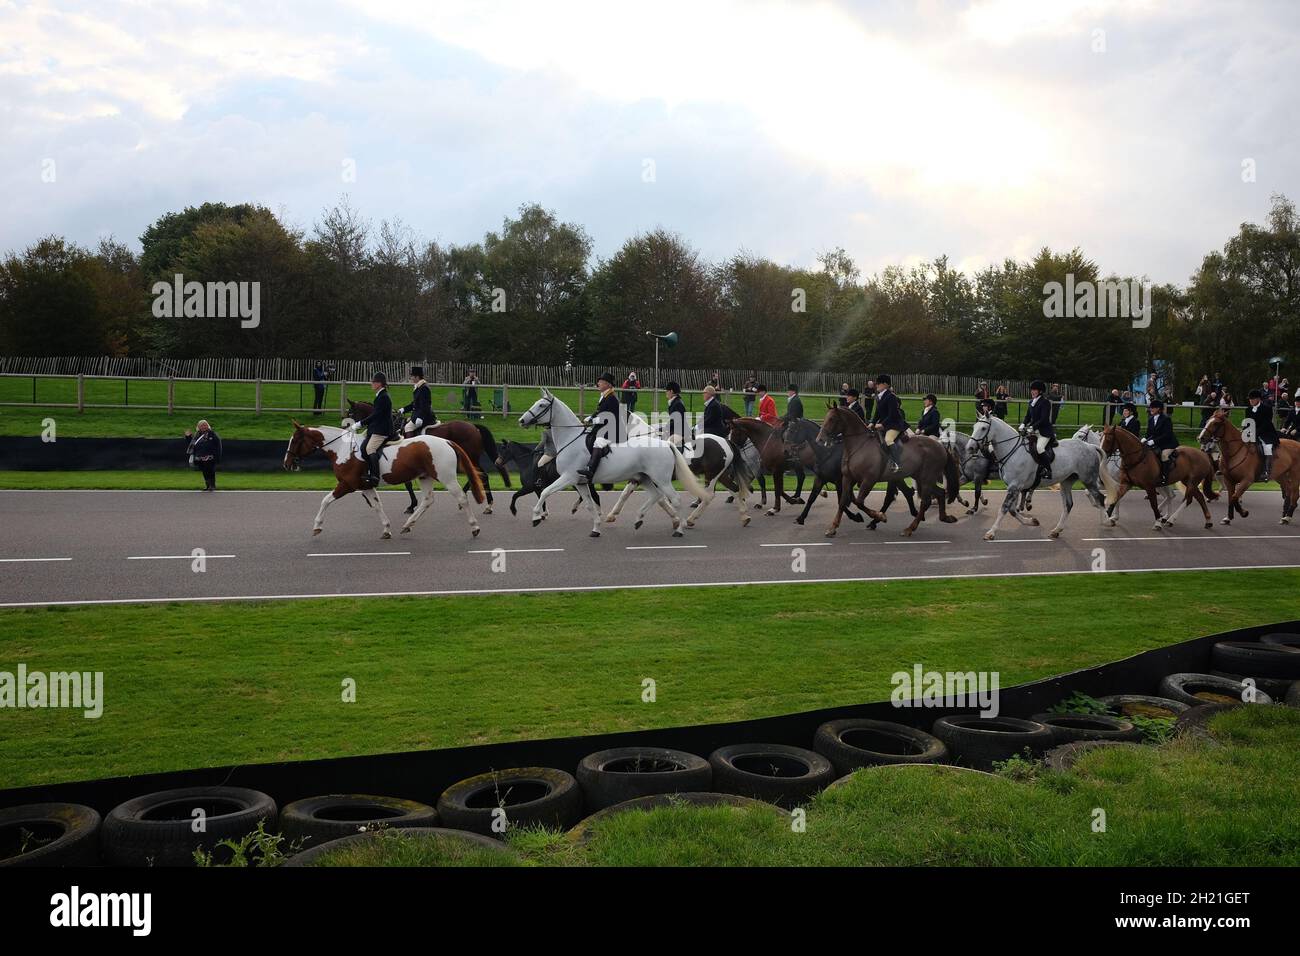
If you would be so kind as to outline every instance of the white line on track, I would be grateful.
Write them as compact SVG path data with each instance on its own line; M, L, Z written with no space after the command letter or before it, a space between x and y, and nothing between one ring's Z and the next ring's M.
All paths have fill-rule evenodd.
M924 563L936 563L960 561L979 560L996 559L997 555L971 555L967 556L953 556L927 559L923 559Z
M467 551L468 554L493 554L504 553L508 554L515 553L541 553L562 552L566 549L560 548L538 548L536 549L493 549L471 550Z
M887 545L922 545L945 544L951 544L951 540L935 540L925 539L923 540L889 541L883 543ZM874 543L873 542L851 542L855 544L869 545Z
M707 545L660 545L656 546L626 546L624 550L664 550L687 549L704 549L708 547Z
M72 557L36 557L34 558L6 558L0 559L0 563L28 563L51 562L64 562L71 561Z
M547 587L410 591L377 593L371 592L288 594L268 594L60 600L0 603L1 608L173 603L214 603L228 601L305 600L340 598L442 597L531 593L570 593L621 590L667 589L766 585L876 583L899 581L934 580L939 583L960 579L1039 577L1146 573L1263 570L1271 569L1297 571L1296 565L1289 564L1208 566L1117 569L1100 572L1084 569L1050 571L977 573L930 579L909 575L874 577L773 579L762 580L650 583Z
M1192 535L1177 535L1171 534L1151 536L1082 538L1083 542L1133 541L1173 541L1196 540L1223 540L1246 539L1258 540L1273 539L1285 539L1300 540L1299 534L1223 535L1198 534Z
M384 552L362 552L340 553L331 552L325 553L308 553L307 557L354 557L377 556L396 556L411 555L409 551L388 551Z
M1000 544L1013 543L1033 543L1037 544L1050 543L1056 543L1054 539L1046 538L1035 538L1033 539L995 539L986 543Z
M761 543L759 547L789 548L794 547L823 546L832 546L833 542L792 542L788 543Z
M128 556L126 560L192 560L200 556L192 554L184 554L180 555L157 555L135 556ZM207 554L201 556L207 559L228 558L236 558L235 554Z

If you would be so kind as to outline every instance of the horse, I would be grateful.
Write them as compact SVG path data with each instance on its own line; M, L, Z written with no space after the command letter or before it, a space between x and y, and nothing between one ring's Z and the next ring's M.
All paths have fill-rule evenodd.
M646 489L647 496L634 527L640 527L649 508L660 502L672 521L674 537L682 537L682 518L678 515L679 496L672 483L674 477L682 483L687 492L702 500L707 492L695 478L682 454L673 444L651 436L641 435L627 442L612 445L599 463L589 482L582 481L577 474L590 458L582 438L588 429L572 410L544 387L540 397L519 419L520 426L546 425L551 429L557 446L556 463L558 478L540 492L532 514L534 527L540 523L546 498L565 487L624 480L636 477ZM599 537L601 517L594 503L587 498L587 506L593 520L590 537Z
M806 475L801 464L795 463L794 467L797 483L794 496L785 495L783 485L784 472L788 464L784 442L778 429L756 418L736 416L730 420L730 439L742 452L747 442L752 444L758 455L758 467L753 468L759 478L763 504L766 499L765 486L762 481L762 475L771 474L774 479L774 505L765 512L768 517L779 514L782 499L791 504L804 504L801 494Z
M1106 516L1112 528L1117 521L1115 512L1119 502L1131 486L1136 485L1144 489L1155 518L1154 531L1171 525L1193 497L1202 507L1206 529L1214 527L1210 512L1200 486L1214 475L1214 467L1208 456L1198 448L1179 448L1166 482L1160 485L1161 465L1158 453L1123 426L1109 425L1103 429L1100 450L1109 458L1118 453L1120 466L1118 482L1112 478L1109 467L1103 465L1100 473L1107 492ZM1170 489L1175 482L1182 482L1185 492L1183 501L1175 511L1166 517L1157 501L1157 488Z
M742 527L747 527L751 520L747 510L747 503L752 477L746 464L735 448L727 439L708 433L700 433L687 448L690 452L686 457L692 472L702 476L705 497L697 499L685 522L685 527L694 528L700 516L716 496L716 486L720 482L733 493L727 500L736 502ZM632 478L624 489L614 507L605 518L607 523L613 523L640 482Z
M379 471L383 484L397 485L419 478L430 481L420 504L403 525L401 533L408 533L419 518L432 505L434 490L432 482L439 481L457 497L458 507L466 512L472 536L477 537L481 528L468 505L468 497L455 478L458 467L467 474L475 502L484 502L484 485L464 450L456 443L433 436L418 436L388 444L381 450ZM337 484L323 499L313 525L313 536L321 534L324 513L331 502L359 490L367 503L378 509L383 529L382 539L391 539L391 526L376 490L365 487L367 467L354 431L350 428L326 426L306 426L292 419L294 427L282 463L285 470L298 470L301 459L320 450L330 460Z
M488 470L495 467L509 489L512 485L507 469L496 465L497 444L490 430L485 426L461 420L449 420L423 428L421 433L452 441L461 446L480 471L487 496L484 514L492 514L493 498L487 478ZM373 407L370 403L348 400L348 418L355 422L370 416ZM411 501L405 513L410 515L418 504L412 483L408 482L405 486ZM468 481L463 489L469 491Z
M541 489L559 477L552 461L543 466L539 464L545 442L534 446L506 439L499 443L495 465L501 469L508 469L509 464L514 464L519 473L521 489L513 494L509 507L512 515L517 515L516 501L521 497L540 493ZM579 488L578 496L570 514L576 513L582 502L583 490ZM599 493L594 489L590 490L597 506L599 506ZM547 514L544 508L543 517Z
M1244 518L1250 514L1240 504L1245 492L1258 476L1262 457L1254 442L1244 442L1241 431L1230 421L1226 409L1218 409L1210 417L1199 435L1201 441L1216 440L1221 450L1220 472L1228 497L1228 513L1221 523L1231 525L1234 510ZM1281 524L1290 524L1300 495L1300 443L1290 439L1279 439L1274 455L1273 476L1282 489L1283 505Z
M937 499L942 523L953 523L958 519L947 513L946 504L956 500L959 476L955 461L939 441L928 436L914 436L903 442L900 468L892 472L892 461L877 433L846 407L831 406L815 440L825 444L839 435L843 435L842 476L838 488L838 505L834 519L826 534L827 538L835 535L856 483L860 487L854 504L877 522L886 522L886 515L866 506L865 501L873 486L887 476L893 482L912 476L920 497L919 512L902 534L909 537L924 519L932 499ZM942 482L946 483L947 497L936 487Z
M1021 516L1019 504L1021 494L1036 484L1039 466L1029 449L1030 438L998 417L981 413L974 424L971 437L984 446L994 460L1007 487L1006 494L993 524L984 535L984 540L993 540L1000 522L1009 513L1021 524L1039 525L1037 518L1026 519ZM1049 538L1059 538L1073 506L1072 490L1075 479L1082 483L1092 504L1104 513L1105 498L1100 485L1100 473L1104 465L1104 456L1100 448L1075 439L1066 439L1058 444L1047 483L1058 485L1063 508L1061 518L1049 534Z
M842 473L843 442L824 445L816 440L818 425L807 418L788 422L783 432L788 453L814 476L814 485L807 502L794 523L803 525L812 506L819 496L825 496L825 485L834 485L838 491ZM917 516L914 494L907 482L890 482L881 509L883 515L901 492L907 502L911 516ZM859 524L864 520L861 514L846 510L845 515ZM879 523L874 518L867 527L873 531Z
M974 504L967 506L966 515L977 514L981 506L989 503L982 493L983 487L990 479L994 470L992 459L981 449L980 444L969 436L948 429L939 440L948 447L956 462L963 482L969 481L973 482Z
M1081 425L1072 437L1087 444L1100 448L1102 443L1102 431L1094 431L1090 424ZM1117 485L1120 480L1121 464L1118 452L1107 455L1104 466L1105 470ZM1162 514L1166 515L1170 513L1175 495L1174 489L1169 484L1156 487L1162 498L1160 509ZM1203 493L1206 500L1214 500L1218 496L1212 492L1212 474L1203 488ZM1103 477L1103 485L1107 485L1108 493L1107 501L1110 502L1109 486Z

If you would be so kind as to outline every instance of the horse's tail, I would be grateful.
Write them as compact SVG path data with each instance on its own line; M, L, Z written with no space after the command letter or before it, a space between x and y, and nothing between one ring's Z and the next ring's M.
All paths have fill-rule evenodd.
M1099 474L1106 491L1105 504L1108 508L1114 505L1118 500L1119 485L1110 473L1106 456L1101 447L1090 444L1086 446L1090 448L1097 454L1099 461Z
M706 491L691 471L688 463L680 451L675 445L669 445L675 460L674 477L682 483L684 489L694 497L701 500L706 497Z
M727 441L727 451L731 458L731 465L733 476L739 488L751 488L756 479L756 477L751 470L741 447Z
M957 499L962 479L954 454L945 449L945 463L944 467L947 495L947 503L952 503Z
M480 435L483 451L494 461L498 458L499 454L497 444L490 430L485 426L477 423L475 426Z
M471 462L467 454L461 446L453 441L448 441L455 454L458 465L458 470L466 475L470 485L470 489L476 502L482 504L485 500L485 493L483 481L475 464Z

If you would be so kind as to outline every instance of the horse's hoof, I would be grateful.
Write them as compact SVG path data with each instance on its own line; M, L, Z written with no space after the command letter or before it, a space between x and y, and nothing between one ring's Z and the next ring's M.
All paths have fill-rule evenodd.
M689 529L693 529L695 527L695 523L694 519L688 519L685 523L685 527Z
M1152 530L1157 531L1162 531L1164 527L1163 523L1157 522L1152 526Z
M487 505L483 510L482 514L486 515L490 515L494 512L491 505Z
M958 519L954 516L950 515L941 516L941 521L944 523L956 523Z
M410 506L404 510L404 514L409 515L413 514L415 510L415 506Z
M1250 513L1246 511L1239 508L1238 511L1239 515L1243 518L1248 518Z
M634 530L638 530L643 524L643 520L637 520L634 524Z
M384 531L382 535L381 534L381 539L386 540L391 539L392 535L390 531ZM403 529L403 533L404 532L409 529Z
M735 495L731 495L726 498L726 504L734 503Z
M836 536L836 530L834 529L826 531L824 536L829 538Z
M616 515L610 514L604 519L606 523L614 523L616 520Z
M800 496L796 496L788 500L788 503L800 505L805 503L804 499Z
M764 504L758 503L753 506L755 510L759 510L763 508Z
M479 534L481 529L479 527L475 527L471 529L472 537L477 537Z
M1040 522L1035 518L1031 518L1030 521L1031 525L1036 527L1040 525Z
M966 515L969 516L973 515L977 512L972 508L968 508L965 512Z
M765 513L766 516L776 516L777 512L773 509L768 509Z
M862 523L865 519L859 514L848 512L846 512L846 516L855 522Z
M676 538L684 537L684 533L681 531L676 529L672 532L672 536Z
M597 538L601 536L600 532L592 530L589 536L595 538Z
M1208 530L1213 528L1213 521L1208 521L1204 524L1204 528Z
M542 519L538 518L534 518L532 521L532 526L535 527L539 524Z
M991 532L984 534L983 539L989 541L995 540L995 535Z
M318 528L317 528L312 531L312 536L316 536L321 534L322 529Z
M1058 530L1054 530L1049 533L1049 538L1055 539L1060 537L1061 532Z
M1224 518L1226 519L1221 519L1221 524L1227 526L1225 525L1230 525L1231 522L1230 519Z
M794 523L801 526L804 525L804 519L797 517L794 519Z
M912 535L912 531L909 529L904 529L899 535L905 537L909 537Z
M408 527L403 527L400 531L401 534L405 534L409 533L411 529Z

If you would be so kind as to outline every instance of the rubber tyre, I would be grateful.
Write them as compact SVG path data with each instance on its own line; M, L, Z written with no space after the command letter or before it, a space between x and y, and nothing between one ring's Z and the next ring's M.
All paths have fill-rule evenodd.
M911 768L908 772L919 775L932 774L937 777L955 774L970 775L1002 779L996 774L970 767L950 764L931 763L933 764L884 764L865 767L840 777L825 788L828 792L848 785L849 781L864 773L878 774L890 771L900 771Z
M194 866L193 852L200 848L212 851L222 839L239 839L257 829L259 821L264 822L267 830L273 830L277 817L277 807L270 795L251 789L221 786L186 788L150 793L119 804L105 817L101 830L101 844L104 863L116 866ZM191 810L200 807L207 808L205 833L193 833Z
M462 780L447 788L437 800L437 813L442 824L447 828L461 830L502 839L505 833L493 832L493 821L499 817L495 810L503 808L508 829L539 826L555 830L566 830L580 819L582 812L582 795L573 776L563 770L541 767L526 767L493 771Z
M588 842L593 834L593 825L610 817L628 811L649 811L662 807L678 805L703 806L760 807L788 821L789 815L769 802L728 793L699 792L656 794L635 798L598 811L585 818L569 831L566 837L572 842L582 844Z
M457 840L510 857L516 856L515 852L500 841L478 834L465 831L434 827L404 827L386 831L422 839ZM381 833L373 831L354 834L324 843L294 855L284 863L284 867L308 867L315 866L319 858L337 850L378 839Z
M1257 688L1267 694L1275 701L1281 699L1291 685L1292 681L1265 677L1257 677L1243 674L1211 669L1210 673L1214 676L1221 677L1237 682L1244 682L1248 677L1255 682Z
M1207 737L1211 736L1208 726L1208 721L1219 713L1245 706L1238 701L1237 703L1214 703L1204 704L1191 708L1179 716L1175 723L1174 730L1175 735L1194 735Z
M1290 632L1271 632L1260 637L1259 641L1264 644L1289 646L1293 647L1300 648L1300 633Z
M736 744L719 748L710 755L709 763L713 769L713 785L716 790L762 800L787 808L800 806L836 778L835 768L826 757L812 750L780 744Z
M1048 727L1052 735L1054 745L1085 741L1139 742L1143 736L1143 732L1127 719L1095 714L1068 714L1040 713L1029 718Z
M1284 703L1293 707L1300 707L1300 680L1292 684L1287 691L1284 697Z
M1165 697L1144 695L1120 694L1099 698L1099 702L1106 706L1111 713L1126 717L1134 716L1175 718L1193 705Z
M1269 678L1289 681L1300 679L1300 649L1281 644L1237 641L1216 642L1212 650L1212 661L1215 668L1224 671L1259 678Z
M947 759L948 751L943 742L929 733L898 723L866 719L843 719L823 723L814 735L814 750L831 761L839 776L863 767L884 765L941 763Z
M983 718L978 715L960 715L941 718L933 725L933 734L944 742L960 763L980 769L991 769L993 763L1028 753L1031 758L1039 756L1053 745L1052 731L1041 723L1010 717Z
M363 829L383 828L402 829L438 826L438 814L434 808L423 803L392 797L351 794L337 794L307 798L289 803L280 810L279 829L289 845L299 843L304 850L331 841L358 834Z
M100 814L92 808L77 804L52 802L24 805L0 810L0 867L42 867L93 866L99 862L99 832L101 824ZM49 842L19 854L23 838L23 831Z
M1095 749L1124 747L1137 748L1142 745L1134 742L1107 740L1088 740L1071 742L1054 747L1044 755L1044 762L1049 768L1059 771L1069 771L1081 756Z
M1242 693L1245 688L1241 682L1208 674L1186 673L1169 674L1160 682L1159 691L1161 695L1187 704L1191 707L1214 702L1240 702ZM1255 703L1266 704L1273 702L1270 696L1261 690L1257 689ZM1214 696L1196 696L1199 694L1209 694ZM1221 701L1217 698L1230 698Z
M593 753L583 758L577 769L577 777L585 796L588 809L593 812L639 797L657 794L708 791L712 789L713 772L709 762L696 755L676 750L648 747L619 747Z

